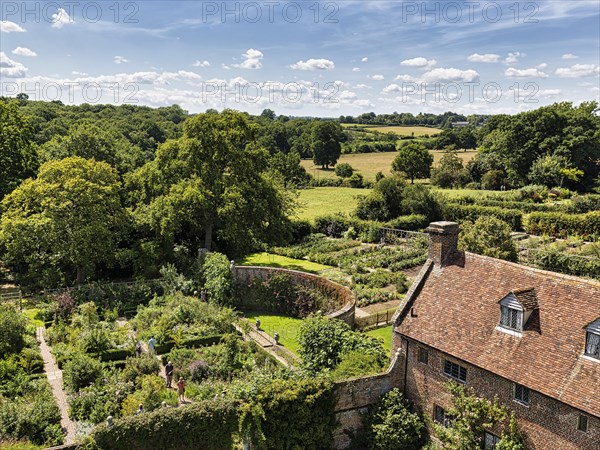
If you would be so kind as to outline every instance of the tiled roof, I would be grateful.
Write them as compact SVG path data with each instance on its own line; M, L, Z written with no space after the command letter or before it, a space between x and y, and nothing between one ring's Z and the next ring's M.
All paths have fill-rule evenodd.
M536 295L535 288L528 288L526 289L513 290L512 292L519 302L523 307L525 311L531 311L539 308Z
M466 253L460 264L430 269L426 264L419 288L401 306L405 311L398 313L397 332L470 363L596 416L600 418L600 362L583 357L585 342L585 326L600 317L600 283L531 268L487 257ZM512 292L525 305L539 307L533 312L520 338L495 329L501 316L498 301L508 293ZM406 314L412 307L414 314Z

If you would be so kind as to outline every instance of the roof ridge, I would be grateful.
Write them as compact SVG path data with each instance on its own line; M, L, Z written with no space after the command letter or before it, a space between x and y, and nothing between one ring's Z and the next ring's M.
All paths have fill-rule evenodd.
M534 273L564 280L569 280L592 286L596 288L600 288L600 281L574 276L537 268L521 264L500 259L469 252L465 252L465 255L475 259L479 259L522 269Z

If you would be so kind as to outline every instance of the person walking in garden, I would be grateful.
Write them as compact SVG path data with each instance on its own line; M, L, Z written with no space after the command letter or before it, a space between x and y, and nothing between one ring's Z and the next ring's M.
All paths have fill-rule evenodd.
M137 341L135 345L135 350L136 356L140 357L142 352L142 345L140 341Z
M151 337L148 341L148 349L150 354L154 354L155 353L156 341L153 335Z
M180 402L184 404L185 398L185 382L183 378L184 377L180 377L178 383L177 382L178 392L178 397Z
M167 388L171 388L173 372L174 368L171 361L169 361L165 367L166 382L166 386Z
M136 410L136 415L138 415L144 412L143 404L140 404L137 411Z

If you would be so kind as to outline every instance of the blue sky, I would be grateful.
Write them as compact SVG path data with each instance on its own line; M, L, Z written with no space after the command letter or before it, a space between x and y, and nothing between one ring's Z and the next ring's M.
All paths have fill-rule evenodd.
M85 2L0 2L0 89L5 96L24 91L33 99L58 99L66 103L132 103L160 106L177 103L191 112L228 107L256 113L268 107L282 114L330 116L355 115L365 112L412 112L513 113L564 100L577 102L600 99L600 4L599 0L466 2L460 1L418 2L396 1L196 1Z

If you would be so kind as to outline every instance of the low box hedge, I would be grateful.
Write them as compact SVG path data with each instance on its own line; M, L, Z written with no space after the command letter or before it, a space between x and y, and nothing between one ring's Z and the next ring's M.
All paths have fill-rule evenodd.
M508 223L512 230L516 231L522 229L522 221L523 215L520 210L490 206L468 205L464 205L453 203L442 204L442 214L443 220L460 222L465 221L475 222L480 216L492 216L502 220Z
M546 213L542 212L532 213L528 216L526 227L526 232L537 235L547 235L557 237L579 236L587 238L600 236L600 211L596 211L583 214L569 214L554 212Z
M219 343L222 339L224 335L214 335L210 336L199 337L185 340L182 343L182 347L189 348L208 346L213 345ZM168 353L175 345L175 341L167 341L156 345L156 352L159 354Z

